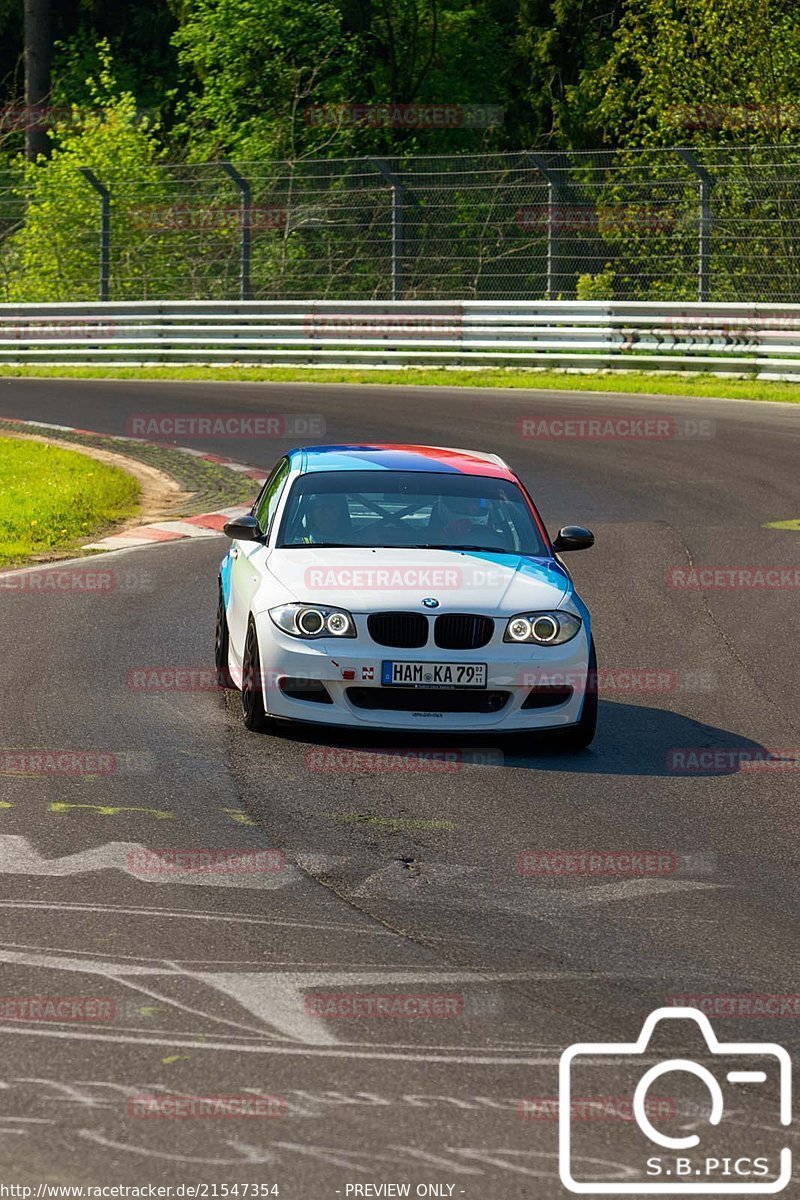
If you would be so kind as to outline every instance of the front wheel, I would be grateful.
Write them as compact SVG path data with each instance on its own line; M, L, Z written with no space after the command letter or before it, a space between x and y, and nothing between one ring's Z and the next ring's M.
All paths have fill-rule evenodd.
M557 735L557 745L567 752L579 751L589 746L595 737L597 725L598 711L597 661L593 638L591 642L584 702L580 719L576 725L563 731Z
M243 720L247 729L254 732L261 732L267 729L270 723L265 709L258 643L255 625L251 618L248 625L243 658L241 700Z
M232 689L235 685L230 674L229 665L229 636L226 612L221 582L219 588L215 635L215 664L217 683L221 688Z

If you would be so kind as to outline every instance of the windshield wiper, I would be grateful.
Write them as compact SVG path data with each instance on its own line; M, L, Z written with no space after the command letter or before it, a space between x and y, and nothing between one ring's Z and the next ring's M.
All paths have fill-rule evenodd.
M519 552L496 547L490 547L481 545L463 544L420 544L409 548L420 549L428 549L458 551L476 551L490 553L497 553L514 555Z

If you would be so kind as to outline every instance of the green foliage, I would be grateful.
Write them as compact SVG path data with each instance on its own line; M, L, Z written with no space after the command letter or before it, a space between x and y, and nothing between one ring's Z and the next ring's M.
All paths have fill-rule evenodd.
M800 88L800 41L795 0L628 0L607 61L593 70L587 65L576 93L585 111L594 109L594 116L588 118L595 135L632 145L756 143L797 142Z
M25 203L25 221L2 245L2 265L9 301L96 300L98 292L100 208L99 196L79 171L89 167L102 182L113 183L111 219L113 232L112 293L117 298L147 294L150 266L141 251L141 236L131 215L146 183L162 189L162 177L156 166L160 149L146 122L139 118L134 97L129 93L117 95L107 47L103 47L100 75L87 86L91 109L73 108L73 117L57 124L51 135L55 147L48 162L26 166L20 191Z
M67 20L66 12L56 24L56 39L53 66L53 102L55 106L89 103L87 81L98 76L102 67L104 47L110 47L115 66L115 74L119 91L134 93L141 108L148 113L169 116L174 93L180 84L176 52L171 40L178 25L178 16L166 0L82 0L77 20Z
M141 110L158 116L160 140L172 160L210 161L228 155L243 161L534 148L582 149L605 145L727 144L793 142L800 124L800 41L795 0L112 0L81 0L80 6L54 6L53 106L89 108L94 102L90 81L100 79L110 53L114 57L117 95L134 96ZM337 106L355 104L491 106L505 114L499 124L458 123L448 128L420 128L348 119ZM0 0L0 75L5 103L20 103L22 34L21 5ZM19 153L23 140L17 127L2 138L7 154ZM328 106L328 120L311 119L320 106Z
M368 150L434 153L448 150L468 151L503 142L502 125L480 124L491 118L481 109L492 107L507 110L511 93L512 60L509 52L515 32L507 9L493 0L385 0L369 9L370 19L360 38L360 75L355 98L380 103L455 105L461 122L451 129L389 129L371 137L366 130L359 130L358 144ZM471 125L470 110L475 114L475 125Z
M344 29L341 8L330 0L195 0L174 39L182 66L194 74L197 80L183 106L181 134L188 140L192 157L202 160L228 153L245 160L280 157L294 158L309 141L303 110L309 103L337 103L347 98L347 84L353 80L356 50L354 37Z
M515 89L510 106L509 145L555 144L579 148L592 145L595 134L593 116L595 96L585 94L579 86L585 75L590 76L605 63L613 48L613 36L621 16L624 0L519 0L518 32L513 42L515 61L515 80L524 79L524 85Z
M605 301L614 299L614 287L615 273L611 268L611 264L606 264L605 269L594 275L587 273L578 276L576 294L579 301Z
M96 299L99 273L99 198L78 170L87 166L112 188L111 298L222 298L237 294L240 227L235 186L218 168L220 158L233 158L252 182L255 205L282 210L288 219L252 230L252 277L255 296L386 297L390 284L391 236L390 189L369 159L383 157L411 177L403 231L404 283L406 297L542 295L545 287L546 230L518 220L519 211L543 205L545 186L516 154L527 149L561 152L570 175L558 204L566 210L550 286L557 293L599 298L693 299L697 291L698 180L678 157L632 156L625 148L694 144L703 149L736 146L738 157L720 165L713 200L711 267L713 299L800 297L800 202L796 195L794 154L771 162L764 146L797 142L800 123L800 38L795 0L82 0L74 6L54 6L53 152L49 161L25 167L20 160L25 124L12 117L0 134L1 151L17 185L1 189L0 298L17 301ZM463 114L484 106L505 113L501 124L458 121L445 129L351 119L347 106L447 106ZM0 71L7 103L20 104L21 4L0 0ZM453 165L409 169L412 155L469 155ZM510 150L496 176L474 155L490 150ZM570 151L608 147L616 156L601 166ZM570 209L593 211L592 227L570 228ZM364 159L344 171L317 160ZM175 221L168 213L176 198L187 209Z
M342 105L435 104L470 108L476 105L503 106L508 59L502 22L494 16L491 0L386 0L378 4L344 4L336 0L194 0L174 38L181 65L195 80L183 106L180 131L192 158L204 160L224 153L245 160L280 157L292 159L307 154L331 156L357 153L474 148L483 144L488 130L464 126L422 129L367 119L353 122Z

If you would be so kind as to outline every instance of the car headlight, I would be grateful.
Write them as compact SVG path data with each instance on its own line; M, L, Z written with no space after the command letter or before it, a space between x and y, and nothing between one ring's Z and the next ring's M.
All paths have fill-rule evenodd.
M567 642L577 634L582 626L580 618L568 612L554 611L556 612L539 612L520 614L513 617L508 621L504 635L504 642L544 645L555 645Z
M278 628L293 636L308 639L330 636L339 638L356 636L355 624L351 614L345 610L324 605L312 605L294 602L269 610L269 615Z

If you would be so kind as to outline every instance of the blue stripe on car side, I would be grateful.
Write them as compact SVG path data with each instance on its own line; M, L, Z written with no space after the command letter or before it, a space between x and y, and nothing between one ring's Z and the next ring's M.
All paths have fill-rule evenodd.
M469 551L464 553L469 557L509 568L515 568L521 575L534 578L541 582L563 587L567 592L572 591L572 583L566 571L554 559L538 559L500 551Z
M230 606L230 600L232 581L231 577L232 571L232 559L229 552L222 561L220 569L220 577L222 586L223 600L227 611Z

